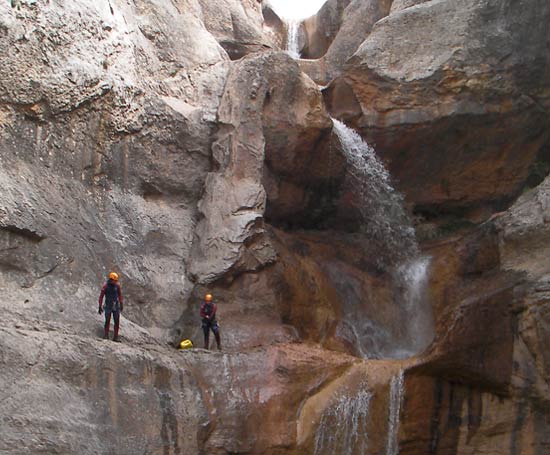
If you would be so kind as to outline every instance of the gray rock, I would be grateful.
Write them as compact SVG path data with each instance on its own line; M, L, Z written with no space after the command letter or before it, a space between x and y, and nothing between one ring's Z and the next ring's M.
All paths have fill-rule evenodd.
M238 59L250 53L265 51L272 49L275 45L271 34L264 31L264 21L260 2L253 0L238 1L234 0L224 0L217 2L213 2L206 0L199 0L201 11L201 18L206 27L212 34L233 60Z

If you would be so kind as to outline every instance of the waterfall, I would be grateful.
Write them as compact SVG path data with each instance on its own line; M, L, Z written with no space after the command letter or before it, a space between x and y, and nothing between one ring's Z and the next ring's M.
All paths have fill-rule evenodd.
M314 455L340 454L344 455L358 455L366 453L367 445L367 436L366 429L368 421L370 401L372 397L371 393L367 391L365 386L362 386L360 390L353 396L343 396L334 404L326 409L323 414L316 434L315 441Z
M300 59L299 40L299 32L300 22L293 20L289 20L287 24L287 52L292 58L296 59Z
M426 293L429 274L430 258L420 255L413 225L403 206L403 196L393 188L389 173L377 156L374 149L362 139L359 134L338 120L333 119L335 133L340 141L348 166L347 184L352 186L358 196L358 208L363 224L361 229L366 235L371 253L376 259L378 265L391 272L393 282L395 307L391 326L386 322L376 321L376 317L363 314L359 308L347 308L345 317L338 329L338 334L356 346L358 353L364 358L406 358L416 354L429 345L433 337L433 317Z
M431 258L426 256L418 256L398 266L396 276L393 278L400 288L400 302L404 317L407 322L406 332L401 342L407 347L401 358L407 357L416 354L426 348L432 342L434 331L434 325L433 316L427 294L427 288Z
M359 209L363 220L369 221L363 225L363 229L371 241L375 242L378 247L377 255L380 263L397 263L416 256L419 252L414 230L411 222L403 207L403 197L391 185L390 176L383 164L377 157L373 148L361 138L359 134L338 120L333 119L334 129L350 167L348 171L352 184L359 195L360 204Z
M399 450L398 443L398 434L400 422L400 415L404 394L404 375L402 369L398 374L391 379L389 399L389 407L390 405L388 420L388 437L386 449L386 455L398 455Z

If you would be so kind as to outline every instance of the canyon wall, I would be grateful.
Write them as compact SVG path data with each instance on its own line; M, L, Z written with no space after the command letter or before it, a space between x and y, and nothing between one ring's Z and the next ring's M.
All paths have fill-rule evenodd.
M294 61L281 48L285 26L270 8L257 1L157 0L15 0L0 2L0 236L1 341L0 452L5 453L229 454L378 453L396 454L547 453L550 442L547 336L549 330L547 238L549 213L550 79L549 5L543 0L332 1L302 25L305 60ZM348 122L371 144L388 168L414 222L421 253L430 259L430 274L423 299L433 324L420 324L417 334L433 342L422 352L397 353L412 343L405 330L415 323L404 310L406 292L382 246L370 237L341 143L333 130L331 116ZM97 313L98 292L109 270L119 271L126 302L122 319L122 344L101 340L103 320ZM203 350L198 308L205 292L213 292L219 308L223 351ZM173 347L183 338L191 338L197 348L180 352Z

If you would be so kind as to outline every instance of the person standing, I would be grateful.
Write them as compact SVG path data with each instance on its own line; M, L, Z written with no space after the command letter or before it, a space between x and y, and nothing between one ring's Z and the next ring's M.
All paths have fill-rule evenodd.
M216 319L217 306L213 301L213 296L210 294L206 294L205 299L200 308L200 316L202 319L202 327L204 335L204 345L205 349L209 349L209 336L210 330L213 332L216 340L218 350L221 350L221 343L219 330L219 326Z
M113 316L114 322L114 332L113 341L120 342L118 334L119 333L120 315L123 310L123 298L119 281L119 275L115 272L111 272L108 277L108 281L103 286L99 298L99 308L98 313L101 314L105 311L104 339L108 339L110 326L111 315ZM105 305L103 305L103 300L105 297Z

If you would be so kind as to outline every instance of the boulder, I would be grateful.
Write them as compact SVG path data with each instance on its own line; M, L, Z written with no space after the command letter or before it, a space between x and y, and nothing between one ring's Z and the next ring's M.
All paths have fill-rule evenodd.
M343 14L346 7L350 4L351 0L328 0L315 15L305 20L303 23L307 38L306 39L307 43L302 52L302 58L311 59L318 59L324 56L339 31L342 24Z
M268 205L280 198L278 178L296 181L307 175L309 179L322 178L327 171L319 167L317 175L310 176L311 166L318 158L317 145L330 122L324 109L321 95L315 84L299 71L297 64L285 53L254 56L235 63L230 74L217 116L222 124L213 150L218 170L210 174L199 208L204 217L198 226L192 261L192 276L197 283L210 283L229 273L236 274L261 268L274 262L276 256L265 233L263 216ZM265 167L273 178L264 187Z
M342 74L344 65L369 35L376 22L388 15L393 1L387 0L371 0L365 1L353 0L349 2L334 1L326 4L317 15L305 22L305 27L309 41L302 58L318 58L314 62L302 64L303 70L316 82L321 85L327 85L333 79ZM328 35L322 39L318 48L315 40L319 34L325 34L324 29L317 30L317 24L322 26L328 23L330 26Z
M251 53L266 51L276 46L272 34L264 33L264 20L260 3L256 0L237 1L233 0L225 0L218 2L213 2L206 0L199 0L201 12L201 18L206 28L216 39L225 50L231 59L235 60Z
M472 217L486 216L487 211L500 207L518 194L527 180L531 167L548 142L548 78L550 63L545 47L548 40L544 27L550 16L550 7L527 8L513 2L506 2L498 7L491 1L452 2L439 1L421 3L408 8L396 10L379 22L346 65L344 73L326 92L329 109L333 116L343 116L358 127L388 163L391 172L408 199L423 213L433 213L445 207L446 212L469 211Z

